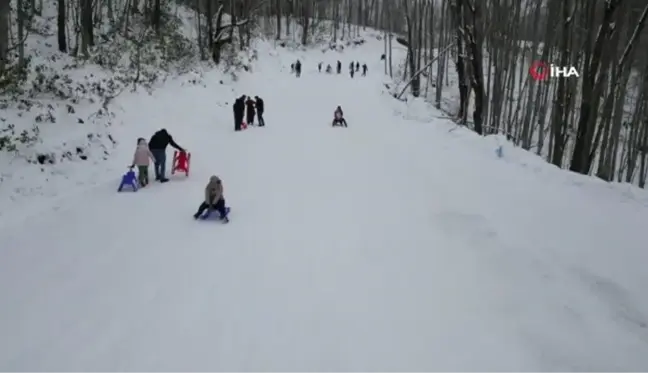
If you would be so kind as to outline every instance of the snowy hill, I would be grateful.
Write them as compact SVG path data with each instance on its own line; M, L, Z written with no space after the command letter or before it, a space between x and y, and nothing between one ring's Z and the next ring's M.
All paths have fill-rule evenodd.
M250 63L252 51L236 51L230 62L218 68L219 74L211 74L211 81L204 81L204 73L215 69L211 62L199 61L196 43L195 12L171 2L165 5L165 26L160 35L153 35L151 30L143 28L138 15L131 15L127 32L115 29L109 22L101 22L95 31L98 41L87 59L72 57L74 44L70 45L70 53L61 53L57 47L56 22L56 3L45 2L40 14L33 15L25 43L26 66L24 79L13 79L4 75L0 76L0 203L0 219L16 220L15 212L29 214L24 205L28 200L32 206L39 206L51 199L67 194L71 195L113 179L113 172L121 172L123 164L115 171L111 158L121 150L130 149L137 137L149 137L147 123L157 116L155 107L135 121L131 120L135 111L143 111L137 105L141 95L150 95L162 88L172 90L182 85L218 86L228 100L233 88L229 85L237 78L236 68ZM70 22L70 29L74 29L74 18Z
M219 84L222 73L204 73L205 86L172 81L150 94L125 93L114 100L124 124L114 133L120 144L109 159L60 185L46 184L54 196L22 201L0 223L0 370L280 370L645 370L648 366L648 281L645 224L648 219L648 196L637 188L610 184L562 171L527 152L454 126L421 102L401 103L385 92L380 58L382 42L368 39L367 45L338 52L276 50L262 42L256 48L263 57L230 88ZM133 193L115 193L120 176L130 162L136 137L146 137L163 126L193 155L192 174ZM205 184L212 173L224 179L225 195L232 210L230 225L190 219L202 198ZM231 98L244 93L265 98L267 127L232 132ZM317 62L333 63L337 60L368 62L369 77L318 74ZM350 127L331 129L332 112L340 104ZM305 64L302 78L289 75L289 64L299 57ZM494 151L502 144L502 158Z

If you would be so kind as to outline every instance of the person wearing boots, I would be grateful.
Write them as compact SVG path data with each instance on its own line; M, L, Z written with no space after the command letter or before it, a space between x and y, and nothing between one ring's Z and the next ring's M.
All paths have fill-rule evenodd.
M185 152L185 150L176 143L166 129L161 129L154 134L151 138L148 145L151 152L154 157L154 165L156 180L164 183L170 180L165 177L166 159L166 149L169 144L180 152Z
M206 210L217 211L224 223L228 223L227 211L224 196L224 190L222 182L219 177L214 175L210 177L209 181L205 189L204 200L199 207L196 213L193 215L194 219L199 219Z

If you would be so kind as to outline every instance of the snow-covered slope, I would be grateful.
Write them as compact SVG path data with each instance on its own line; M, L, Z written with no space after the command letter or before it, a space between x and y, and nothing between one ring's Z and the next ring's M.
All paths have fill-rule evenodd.
M211 61L200 61L196 43L195 12L174 2L165 3L165 23L159 36L149 29L143 33L141 15L131 15L128 28L120 28L104 19L95 30L97 43L89 52L89 59L71 57L74 44L69 45L70 53L62 53L58 50L56 30L56 2L43 2L42 15L34 15L25 45L26 64L25 79L5 79L10 73L2 77L0 95L0 219L16 220L16 209L23 213L26 200L36 207L64 194L75 194L114 177L112 156L125 148L130 149L136 138L147 134L147 121L155 115L155 110L133 122L132 112L139 110L138 97L161 88L174 89L179 85L211 85L227 100L232 92L232 83L243 66L249 63L254 51L242 51L226 48L222 57L228 61L219 67L221 74L212 73L206 82L203 73L215 69ZM12 62L18 61L17 51L13 51ZM140 50L138 40L143 40Z
M164 126L193 154L192 175L133 193L115 193L119 179L134 150L123 146L96 186L58 199L43 200L0 224L0 370L249 370L280 371L303 370L648 370L648 281L645 225L648 220L648 197L638 189L615 186L555 169L524 151L504 146L502 159L496 156L497 139L484 139L440 119L427 107L406 106L383 92L379 41L341 53L261 51L254 73L242 76L234 93L217 83L218 75L205 77L207 86L172 84L150 95L128 96L119 138L134 140ZM229 226L190 219L202 196L204 184L212 173L224 178L226 198L233 209ZM267 127L233 133L231 98L243 94L265 97ZM370 70L367 78L318 74L317 62L333 63L339 58L346 68L350 60L367 61ZM351 127L331 129L332 112L340 104ZM300 80L289 75L289 64L300 57L306 67Z

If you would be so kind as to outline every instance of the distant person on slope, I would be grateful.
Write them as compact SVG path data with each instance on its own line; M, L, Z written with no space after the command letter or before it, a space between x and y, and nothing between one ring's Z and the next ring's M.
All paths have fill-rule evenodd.
M246 100L245 103L247 110L246 112L247 116L247 124L251 126L252 125L254 125L255 111L255 103L253 99L252 101L252 98L248 96L247 102Z
M342 66L341 62L338 59L337 64L337 74L341 74Z
M356 67L355 71L358 72L359 72L360 67L360 63L358 62L356 62Z
M244 95L236 99L234 104L233 105L233 109L235 124L235 131L240 131L244 116L245 108L245 97Z
M149 142L149 148L155 159L154 165L155 169L156 180L163 183L169 180L165 177L166 157L166 149L169 144L180 152L185 152L185 150L176 143L166 129L161 129L152 136Z
M318 65L318 69L321 74L322 68L323 63L321 61Z
M334 114L334 119L332 125L333 127L338 126L347 127L347 123L343 116L343 112L340 106L338 106L335 111Z
M362 71L362 76L366 76L368 69L368 68L366 64L364 64L362 65L363 73Z
M205 189L204 200L199 207L196 213L192 216L197 219L207 210L220 212L219 213L225 223L229 222L226 209L224 195L224 190L222 182L219 177L214 175L210 177L209 181Z
M300 78L302 65L301 63L298 59L295 64L295 68L296 76Z
M331 74L332 72L332 68L330 64L328 66L327 64L326 73Z
M259 96L255 96L255 102L257 113L258 120L259 124L259 127L263 127L265 126L264 117L263 119L264 109L264 102Z

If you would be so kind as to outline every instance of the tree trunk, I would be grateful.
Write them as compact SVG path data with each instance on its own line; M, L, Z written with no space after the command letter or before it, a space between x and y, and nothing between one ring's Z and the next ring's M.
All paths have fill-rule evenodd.
M580 115L577 128L577 135L571 161L570 170L576 172L583 174L588 174L590 169L589 157L592 146L592 142L597 118L598 105L600 100L601 86L605 73L604 69L599 72L602 56L607 39L613 30L612 26L614 14L621 0L611 0L606 2L603 19L597 36L589 65L585 67L588 73L584 74L581 95L581 100Z
M9 24L10 18L10 0L0 0L0 74L4 71L6 66L8 62L9 42L10 42L9 35L10 28Z
M65 0L58 0L57 23L57 30L58 48L60 52L67 53L68 51L67 41L66 34L66 13Z

